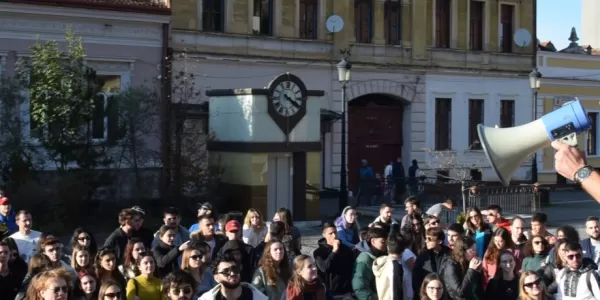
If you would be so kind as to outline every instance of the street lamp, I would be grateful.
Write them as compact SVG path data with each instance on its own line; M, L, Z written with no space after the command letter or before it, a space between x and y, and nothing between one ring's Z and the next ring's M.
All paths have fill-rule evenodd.
M342 211L348 204L347 172L346 167L346 87L351 77L351 65L348 61L346 56L337 65L339 82L342 84L342 102L341 125L341 147L340 180L339 203L339 211Z
M542 74L535 67L532 72L529 74L530 86L532 90L533 99L533 120L537 120L537 105L538 91L540 87L541 83ZM531 176L531 183L533 184L537 183L538 179L537 158L537 150L532 157Z

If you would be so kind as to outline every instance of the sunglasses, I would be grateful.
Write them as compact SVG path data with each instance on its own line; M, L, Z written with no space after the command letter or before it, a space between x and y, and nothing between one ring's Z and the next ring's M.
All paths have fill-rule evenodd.
M577 253L579 254L568 255L566 256L568 260L578 260L582 258L582 254L581 254Z
M122 293L120 292L116 292L114 293L106 293L105 296L106 298L113 299L117 299L121 298Z
M189 259L196 260L201 260L203 256L201 255L193 255L189 257L191 258Z
M217 273L218 274L225 275L223 276L238 275L240 272L240 268L236 266L228 268L226 268Z
M432 242L438 240L434 237L427 236L426 239L427 242Z
M532 282L526 283L524 283L524 286L528 288L532 288L534 286L538 286L539 288L541 281L542 280L538 278L538 279Z
M88 241L92 239L89 237L80 237L76 239L79 241Z
M68 292L68 287L66 286L57 286L59 287L54 287L52 291L53 291L54 294L57 294L61 292L66 293Z
M182 291L185 295L192 293L192 288L190 287L185 287L183 288L172 288L171 290L172 294L176 295L180 295Z

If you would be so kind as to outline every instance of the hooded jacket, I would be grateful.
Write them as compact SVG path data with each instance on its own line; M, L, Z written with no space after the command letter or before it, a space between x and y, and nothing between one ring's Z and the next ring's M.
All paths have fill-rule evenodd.
M376 257L372 252L366 241L363 241L357 245L357 248L360 252L356 260L352 274L352 288L355 294L356 299L361 300L378 300L376 284L375 283L375 277L372 269L373 263Z
M558 274L558 282L557 299L566 300L589 300L600 299L600 276L596 271L598 267L591 259L584 258L579 269L573 271L566 267L561 270Z
M398 300L403 299L403 292L402 288L403 284L403 269L401 264L398 260L394 259L389 256L383 256L376 259L373 263L373 271L375 278L378 298L381 299Z
M241 282L240 287L250 289L252 292L252 299L255 300L269 300L268 298L252 285L247 283ZM199 299L200 300L211 300L216 299L217 296L220 292L221 284L218 284L213 288L202 295Z
M313 256L318 269L319 275L328 290L334 296L347 294L352 292L352 274L355 257L352 249L348 248L344 244L340 244L338 251L334 254L333 247L327 244L326 240L323 238L318 241L318 248L313 252Z
M347 223L344 216L347 211L353 207L348 206L343 209L341 216L336 219L335 222L338 238L342 243L351 249L354 249L355 245L360 241L359 234L359 230L360 226L357 219L353 224Z
M253 256L252 247L239 240L230 240L225 242L222 247L218 253L218 256L222 256L228 251L232 251L236 250L240 251L242 258L242 268L240 276L240 280L243 282L250 282L254 271L253 264Z

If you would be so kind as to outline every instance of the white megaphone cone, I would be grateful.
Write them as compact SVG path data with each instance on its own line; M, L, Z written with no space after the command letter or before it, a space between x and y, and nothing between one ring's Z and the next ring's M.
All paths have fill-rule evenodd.
M557 110L543 116L539 119L524 125L508 128L495 128L478 125L478 133L480 142L490 165L500 180L505 186L509 185L511 178L514 173L530 155L541 149L548 147L553 140L559 140L572 146L577 146L576 134L589 130L591 123L579 100L575 100L567 103Z

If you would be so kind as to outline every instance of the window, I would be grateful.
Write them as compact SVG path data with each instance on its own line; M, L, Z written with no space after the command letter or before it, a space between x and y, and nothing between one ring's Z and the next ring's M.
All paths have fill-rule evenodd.
M307 39L317 39L318 10L318 0L300 0L300 38Z
M255 34L266 35L273 35L273 0L254 0L253 13L253 30Z
M484 25L483 21L484 15L484 2L481 1L471 0L470 5L470 50L479 51L483 50L483 31Z
M501 20L500 29L501 47L501 51L509 53L512 52L513 45L514 17L514 5L501 4L501 14L500 18Z
M370 43L372 34L372 10L373 4L371 0L355 0L355 37L357 42L362 43Z
M442 48L450 48L450 42L451 24L450 20L451 8L451 0L436 0L435 15L435 30L436 36L435 43L435 47Z
M471 180L476 181L481 181L482 179L482 174L481 170L477 169L472 169L471 168L470 173Z
M390 45L397 45L401 44L401 3L398 1L393 1L389 0L385 2L384 9L384 27L386 43Z
M435 150L447 150L451 149L451 99L445 98L436 98L435 109Z
M477 128L479 124L483 124L484 118L484 100L480 99L469 99L469 132L468 147L472 147L469 149L481 149L481 145L479 142L479 140Z
M223 32L224 26L224 17L225 13L224 4L224 0L203 0L202 21L202 27L204 31Z
M121 91L121 77L118 75L98 75L97 78L103 85L101 89L101 93L94 98L94 107L92 119L90 127L91 139L100 141L108 138L109 115L107 111L109 103L114 98L113 96Z
M500 127L503 128L514 127L515 125L515 101L513 100L501 100L500 103Z
M449 181L450 180L449 175L450 177L450 174L448 170L437 170L436 173L437 177L437 181L440 183L445 183Z
M588 118L590 119L591 123L591 127L587 134L588 135L587 144L587 154L590 155L597 155L597 142L598 144L597 136L598 116L598 112L588 112Z

